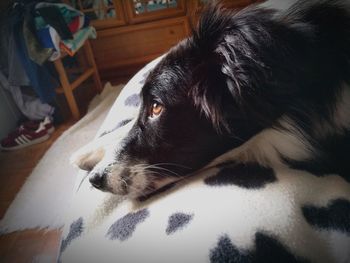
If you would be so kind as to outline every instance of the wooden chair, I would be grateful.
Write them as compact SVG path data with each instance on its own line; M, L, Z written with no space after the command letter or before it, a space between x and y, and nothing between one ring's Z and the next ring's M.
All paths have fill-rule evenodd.
M76 88L92 75L95 88L99 94L102 90L102 86L100 78L92 50L89 40L87 40L82 47L86 56L86 59L88 63L88 67L85 70L77 79L70 83L68 79L67 74L62 62L62 57L54 61L54 65L58 73L60 81L61 86L55 90L58 93L64 93L68 103L71 112L74 119L77 120L80 118L80 114L73 91Z

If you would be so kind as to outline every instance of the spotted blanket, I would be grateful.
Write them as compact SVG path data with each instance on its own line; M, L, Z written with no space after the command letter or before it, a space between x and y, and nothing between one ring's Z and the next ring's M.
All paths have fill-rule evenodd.
M340 177L332 174L321 177L302 171L285 168L265 168L253 163L244 165L225 161L224 164L204 171L175 185L171 185L167 190L144 201L130 201L118 196L102 192L91 187L88 180L83 180L85 173L79 173L77 181L76 190L66 222L61 245L60 262L207 262L350 262L350 184ZM157 59L145 67L126 85L115 103L97 136L105 133L114 134L115 138L122 138L127 132L128 123L137 115L140 102L138 94L150 69L156 64Z

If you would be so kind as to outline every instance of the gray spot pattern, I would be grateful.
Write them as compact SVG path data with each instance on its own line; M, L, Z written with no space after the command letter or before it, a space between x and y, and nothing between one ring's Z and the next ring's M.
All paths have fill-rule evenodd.
M182 213L175 213L170 216L168 221L168 225L166 229L166 233L169 235L172 234L186 226L193 218L193 215Z
M134 213L129 213L112 224L108 231L106 235L110 240L114 240L117 239L121 241L124 241L131 237L136 228L136 226L145 220L149 215L149 211L147 209L143 209Z
M61 252L63 252L71 242L82 234L84 228L83 227L83 219L81 216L80 218L73 222L72 223L70 226L70 230L66 238L62 240L61 247Z
M139 94L133 94L126 98L126 99L124 103L125 107L126 106L138 107L139 106L141 101L140 102L140 98Z
M106 131L104 131L99 137L99 138L104 136L105 135L106 135L124 126L129 123L129 122L133 120L134 119L127 119L120 121L113 129Z
M142 76L143 77L142 80L138 81L140 82L138 83L143 85L145 83L146 79L148 76L150 72L150 70L146 71Z

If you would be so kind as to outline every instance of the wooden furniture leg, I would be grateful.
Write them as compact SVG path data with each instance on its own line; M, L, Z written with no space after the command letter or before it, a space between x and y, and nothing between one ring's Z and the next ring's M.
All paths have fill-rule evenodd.
M74 99L73 89L70 84L63 65L61 59L58 59L54 61L54 65L59 75L59 77L63 91L67 100L69 107L75 120L79 120L80 114L75 98Z
M95 88L99 94L102 90L102 86L100 78L97 67L95 61L91 46L89 41L88 39L84 45L84 50L89 64L93 69L94 70L93 77L95 85Z

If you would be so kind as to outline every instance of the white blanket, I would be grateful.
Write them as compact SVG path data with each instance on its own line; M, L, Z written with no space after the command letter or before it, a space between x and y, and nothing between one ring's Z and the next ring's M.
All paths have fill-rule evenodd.
M206 170L190 179L184 180L179 184L143 202L125 200L121 197L102 192L91 187L88 180L84 180L79 189L77 189L85 173L80 173L70 211L67 218L63 236L60 258L61 262L222 262L350 262L350 184L336 174L318 177L310 173L283 168L274 170L250 165L243 166L232 163L228 163L222 166ZM138 94L149 71L158 61L154 61L141 70L124 88L107 117L99 132L114 130L109 138L120 139L126 134L131 125L123 125L123 121L136 117L138 110Z

